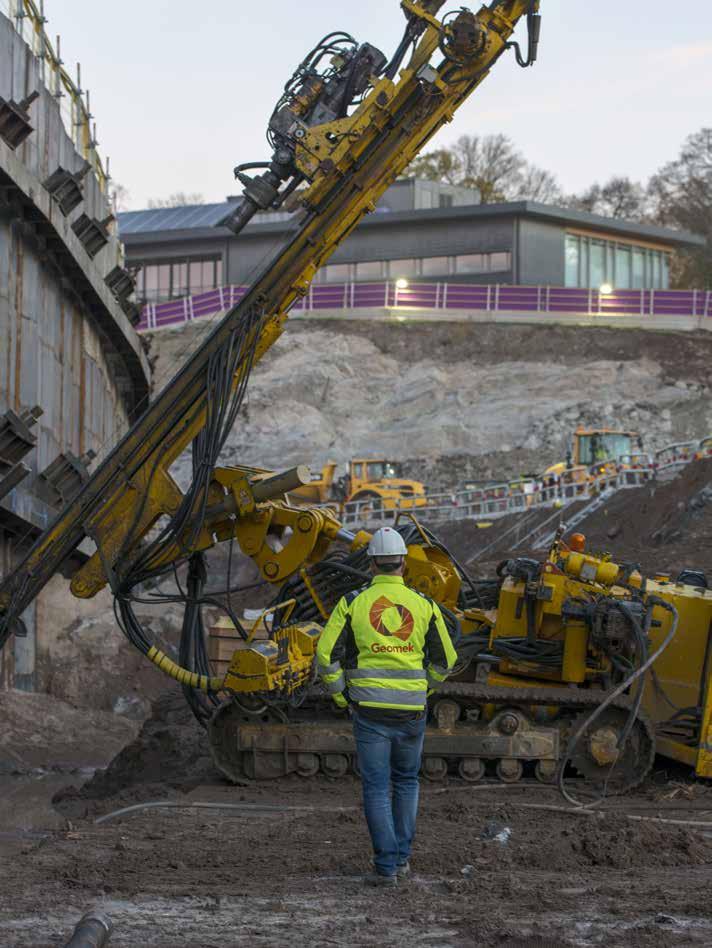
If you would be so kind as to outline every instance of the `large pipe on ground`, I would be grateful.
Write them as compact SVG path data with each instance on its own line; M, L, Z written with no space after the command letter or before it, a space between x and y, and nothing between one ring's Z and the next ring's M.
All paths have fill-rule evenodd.
M63 948L103 948L108 944L113 928L112 923L108 916L102 913L90 911L83 916L77 924L70 940L65 944Z

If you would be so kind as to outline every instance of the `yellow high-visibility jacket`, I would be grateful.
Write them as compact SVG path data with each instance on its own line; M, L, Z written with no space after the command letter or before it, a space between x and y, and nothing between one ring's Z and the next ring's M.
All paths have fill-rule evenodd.
M350 701L363 707L417 711L425 709L428 689L442 682L456 663L457 655L438 605L405 585L402 577L382 574L374 577L370 585L361 591L342 597L333 612L319 640L317 651L318 670L328 690L339 704L346 705L346 692Z

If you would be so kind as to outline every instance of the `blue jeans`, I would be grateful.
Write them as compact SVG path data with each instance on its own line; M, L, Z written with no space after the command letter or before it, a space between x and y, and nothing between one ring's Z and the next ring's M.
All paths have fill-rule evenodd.
M419 773L426 722L425 714L418 720L390 723L385 723L359 716L356 710L352 719L363 789L364 810L373 846L375 870L382 875L393 875L398 867L408 861L415 831L419 793Z

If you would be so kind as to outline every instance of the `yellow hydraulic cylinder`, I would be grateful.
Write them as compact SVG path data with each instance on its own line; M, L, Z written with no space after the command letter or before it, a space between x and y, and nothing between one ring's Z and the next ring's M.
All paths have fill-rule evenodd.
M585 680L588 637L588 631L584 623L569 623L566 628L562 669L562 679L567 682L580 683Z

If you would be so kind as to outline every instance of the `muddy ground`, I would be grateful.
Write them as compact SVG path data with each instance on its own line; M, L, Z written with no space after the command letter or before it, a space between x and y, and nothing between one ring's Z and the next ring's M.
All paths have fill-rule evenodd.
M5 805L0 815L0 854L3 866L3 895L0 904L0 944L5 948L47 948L64 945L80 915L99 906L114 921L113 948L193 948L331 946L462 948L466 946L646 946L709 945L712 941L712 788L661 762L645 785L633 795L606 802L599 816L564 811L556 791L540 784L470 786L451 776L445 784L423 784L412 880L390 892L365 888L363 878L369 867L369 846L356 779L299 778L234 787L223 782L204 753L203 736L184 711L178 691L163 696L139 738L82 788L75 773L0 778ZM157 800L181 803L183 807L134 811L97 825L96 819L121 807ZM194 802L231 804L232 809L189 808ZM702 827L656 821L661 820L693 821Z

